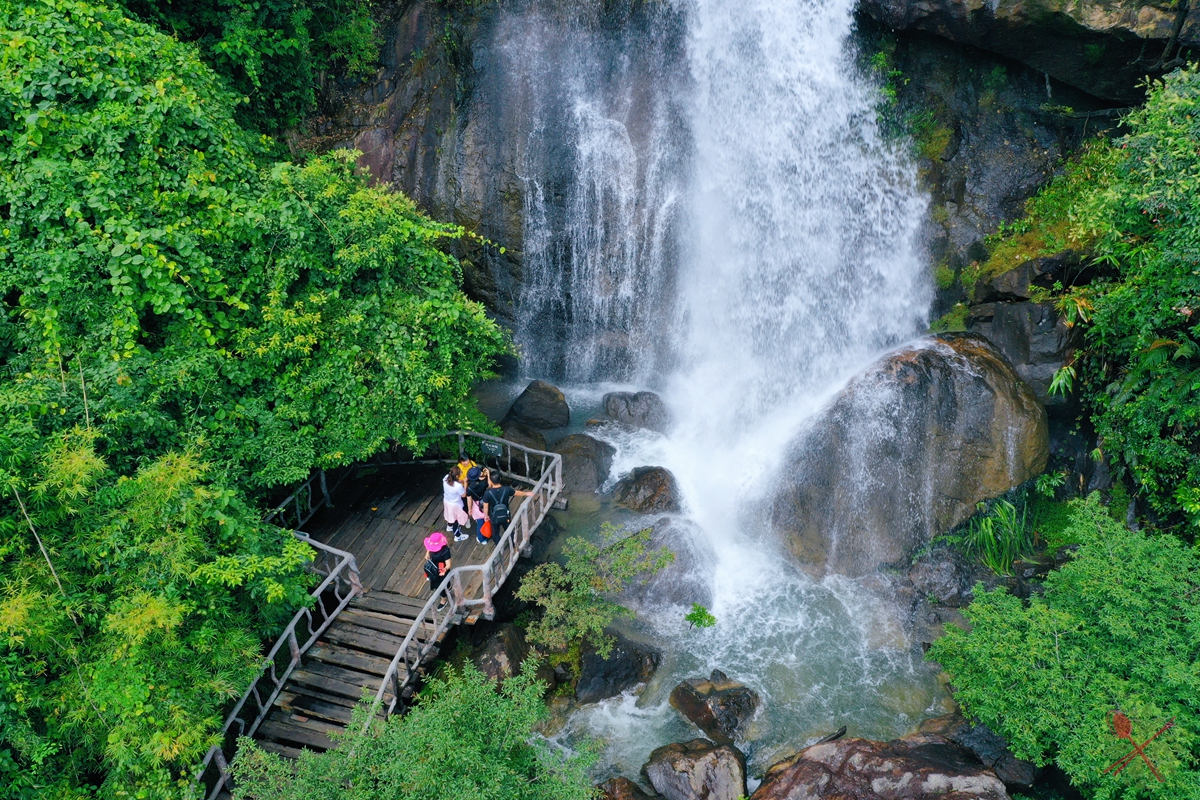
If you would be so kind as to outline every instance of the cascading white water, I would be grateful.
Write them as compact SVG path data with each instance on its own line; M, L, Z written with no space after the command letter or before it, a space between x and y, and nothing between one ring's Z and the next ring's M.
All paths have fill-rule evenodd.
M558 254L536 263L528 296L572 304L566 354L581 361L556 376L588 381L646 379L632 364L672 363L656 383L677 420L670 436L600 431L619 447L615 473L643 464L667 465L678 478L687 508L674 544L690 550L694 575L675 600L707 599L719 621L715 629L694 632L681 622L683 609L662 599L638 608L641 628L665 648L665 662L646 691L576 713L561 738L598 734L608 742L605 769L634 776L652 747L695 735L665 701L676 681L719 668L763 694L764 708L744 745L760 769L784 748L845 723L861 735L899 735L937 700L933 680L906 638L896 613L855 582L834 577L815 582L790 563L769 528L766 511L774 484L792 466L783 462L787 445L829 397L881 352L922 331L931 295L916 238L925 203L910 165L882 139L876 125L877 89L855 69L850 38L853 0L677 0L670 10L685 22L680 58L688 77L654 86L662 98L643 107L678 108L683 131L634 138L610 101L621 80L596 79L575 84L572 174ZM617 370L595 360L597 335L622 330L633 349ZM535 373L563 348L535 323L522 340ZM667 185L683 194L668 214L638 216L628 211L655 200L661 212ZM527 242L545 232L546 220L527 216ZM659 345L653 358L638 358L650 341ZM646 259L644 245L657 237L655 257ZM664 73L663 66L623 77Z
M535 2L503 18L501 32L508 81L514 87L501 103L522 105L528 126L520 175L524 185L524 278L517 304L516 336L527 372L582 382L601 380L645 381L650 375L659 352L659 311L671 289L670 251L676 240L675 224L684 176L679 135L683 129L675 78L665 66L671 61L672 37L641 29L636 39L605 28L602 12L591 3Z

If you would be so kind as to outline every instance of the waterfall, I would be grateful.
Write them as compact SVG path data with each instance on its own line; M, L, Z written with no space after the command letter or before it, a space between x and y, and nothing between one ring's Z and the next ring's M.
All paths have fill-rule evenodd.
M502 103L520 106L527 123L520 177L524 185L524 278L518 300L515 336L528 374L580 382L601 380L644 381L659 368L664 351L661 310L672 290L672 258L685 172L686 125L680 116L680 88L670 65L678 58L678 14L669 6L630 11L619 19L592 4L533 2L502 18L500 34L511 88Z
M674 526L673 546L686 549L719 624L709 631L687 631L680 607L663 601L638 607L641 626L666 652L658 676L641 696L611 701L577 714L562 736L598 735L607 740L606 769L634 776L651 747L695 734L665 702L674 681L718 667L762 693L766 707L747 746L758 769L788 745L848 723L856 735L898 736L938 702L933 680L904 634L901 616L856 582L837 578L814 581L791 564L768 527L766 507L778 477L795 468L782 460L788 444L847 380L880 354L923 331L932 295L917 236L926 204L903 148L883 140L877 125L878 88L857 69L851 36L853 0L680 0L641 4L640 26L605 31L537 18L543 55L512 67L558 87L531 130L526 226L526 280L518 332L529 374L581 382L616 381L659 389L676 419L671 434L597 432L618 446L616 471L643 464L666 465L678 478L687 509ZM547 143L555 139L564 165L557 216L549 210Z

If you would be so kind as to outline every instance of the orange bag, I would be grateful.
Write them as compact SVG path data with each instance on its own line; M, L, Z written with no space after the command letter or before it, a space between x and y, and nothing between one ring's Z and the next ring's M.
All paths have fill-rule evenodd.
M486 539L490 539L492 536L492 525L490 520L485 520L480 528L480 532L482 536Z

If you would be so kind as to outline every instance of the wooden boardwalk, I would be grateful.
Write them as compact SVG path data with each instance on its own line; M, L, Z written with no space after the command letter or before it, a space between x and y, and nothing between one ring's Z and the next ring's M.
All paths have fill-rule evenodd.
M431 594L423 570L425 555L423 540L432 530L443 530L441 478L445 469L427 466L383 467L341 487L335 508L324 508L305 526L313 539L355 555L365 594L352 600L307 652L254 736L263 749L296 758L301 748L323 751L335 746L328 735L348 726L354 706L365 694L374 696L393 658ZM484 563L491 554L492 545L477 545L473 536L465 542L451 542L454 567ZM417 640L428 643L429 638L418 631ZM429 659L437 655L437 647L431 649ZM421 624L432 633L427 621Z

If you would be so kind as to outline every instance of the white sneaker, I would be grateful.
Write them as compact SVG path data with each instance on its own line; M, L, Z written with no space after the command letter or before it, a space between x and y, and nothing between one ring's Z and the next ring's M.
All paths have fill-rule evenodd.
M454 537L454 541L457 542L463 541L469 538L468 534L460 530Z

